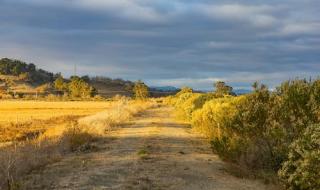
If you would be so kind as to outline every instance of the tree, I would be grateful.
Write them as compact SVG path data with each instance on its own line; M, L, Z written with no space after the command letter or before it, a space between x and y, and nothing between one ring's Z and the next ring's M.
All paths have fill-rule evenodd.
M22 61L13 59L3 58L4 59L0 59L0 74L3 75L11 75L18 76L22 74L27 74L28 76L28 80L33 83L34 83L38 84L36 85L43 84L54 81L53 74L53 73L48 72L41 69L37 69L35 65L35 64L32 63L28 64Z
M70 95L73 97L80 97L82 98L91 97L95 94L96 90L92 87L89 84L79 77L75 76L73 76L68 86L69 88Z
M214 85L215 89L215 93L220 96L227 95L231 95L232 93L233 88L232 87L225 84L225 82L221 81L217 81Z
M63 78L62 75L57 76L59 77L54 81L54 88L59 91L67 91L68 88L66 83L65 83Z
M147 85L145 84L140 80L136 82L133 89L134 94L136 99L143 100L147 99L149 96L149 90Z
M31 63L27 66L27 68L29 71L30 72L35 72L36 71L36 67L35 64Z
M90 81L90 77L87 75L83 76L80 78L82 79L86 82L89 83Z

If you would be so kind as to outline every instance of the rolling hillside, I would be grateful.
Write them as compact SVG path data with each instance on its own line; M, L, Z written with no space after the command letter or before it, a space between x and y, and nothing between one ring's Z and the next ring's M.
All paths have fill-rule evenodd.
M29 64L22 61L12 59L4 58L0 60L0 97L10 98L11 97L16 97L33 96L55 94L59 94L54 87L54 82L60 75L59 73L55 74L54 73L37 68L35 64L31 63ZM114 79L106 77L98 76L94 77L84 76L80 77L96 90L97 94L103 97L108 98L112 97L116 95L127 96L133 96L132 90L135 82L121 79ZM173 87L169 89L165 88L150 88L151 96L156 97L173 94L177 91L172 91ZM71 80L68 78L64 78L66 82Z

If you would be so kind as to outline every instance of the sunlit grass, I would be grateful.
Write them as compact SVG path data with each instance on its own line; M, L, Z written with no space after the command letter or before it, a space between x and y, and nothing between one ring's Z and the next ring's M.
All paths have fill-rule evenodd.
M0 182L0 188L5 187L12 189L20 188L21 186L19 179L24 175L35 169L39 168L51 162L58 160L65 154L71 151L90 151L98 149L93 143L104 137L104 134L113 127L122 125L127 122L135 115L155 105L153 102L141 102L135 101L119 100L112 103L90 102L56 102L52 104L45 102L17 102L1 102L4 107L2 110L10 110L29 109L30 114L35 115L39 120L30 121L21 123L7 125L7 128L0 128L0 140L14 140L13 144L0 147L0 179L5 179ZM61 116L56 116L48 120L41 120L42 117L37 115L38 111L42 109L48 109L48 107L55 109L68 110L75 109L74 113ZM76 114L78 109L91 109L95 110L104 109L104 111L83 118L79 120L80 116ZM26 138L21 138L17 142L17 135ZM12 110L11 115L16 114ZM87 116L90 112L85 112ZM98 111L92 111L93 113Z
M0 124L13 123L21 123L36 120L45 120L62 116L82 116L94 114L103 110L107 109L111 107L113 103L111 102L78 101L60 102L31 101L0 101Z
M92 101L84 102L79 101L59 102L31 101L0 101L0 142L16 141L20 141L35 137L44 132L48 129L53 128L51 131L54 133L59 129L63 128L72 122L76 122L80 117L95 114L104 110L110 109L115 102L96 102Z

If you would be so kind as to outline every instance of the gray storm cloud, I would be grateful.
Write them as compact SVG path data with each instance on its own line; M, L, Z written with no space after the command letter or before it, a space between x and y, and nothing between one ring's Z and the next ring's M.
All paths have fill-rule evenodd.
M75 0L71 1L57 0L1 0L0 5L0 56L16 58L35 63L41 67L56 72L60 71L66 75L71 75L75 63L81 74L103 75L134 80L142 79L151 85L172 85L181 86L188 85L201 89L210 89L214 80L226 80L236 87L249 87L252 82L256 80L263 82L272 87L284 80L291 79L295 77L316 77L320 70L320 2L316 0L252 1L247 0L233 1L226 0L208 1L156 0L152 1L142 0Z

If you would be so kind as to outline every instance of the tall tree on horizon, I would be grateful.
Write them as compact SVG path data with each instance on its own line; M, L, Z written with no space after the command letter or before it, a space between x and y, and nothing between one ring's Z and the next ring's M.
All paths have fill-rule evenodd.
M133 90L135 98L139 100L146 100L149 96L149 89L147 85L140 80L138 80L135 84Z
M214 83L215 93L220 96L227 95L231 95L233 90L234 89L230 86L226 85L226 83L222 81L218 81Z

